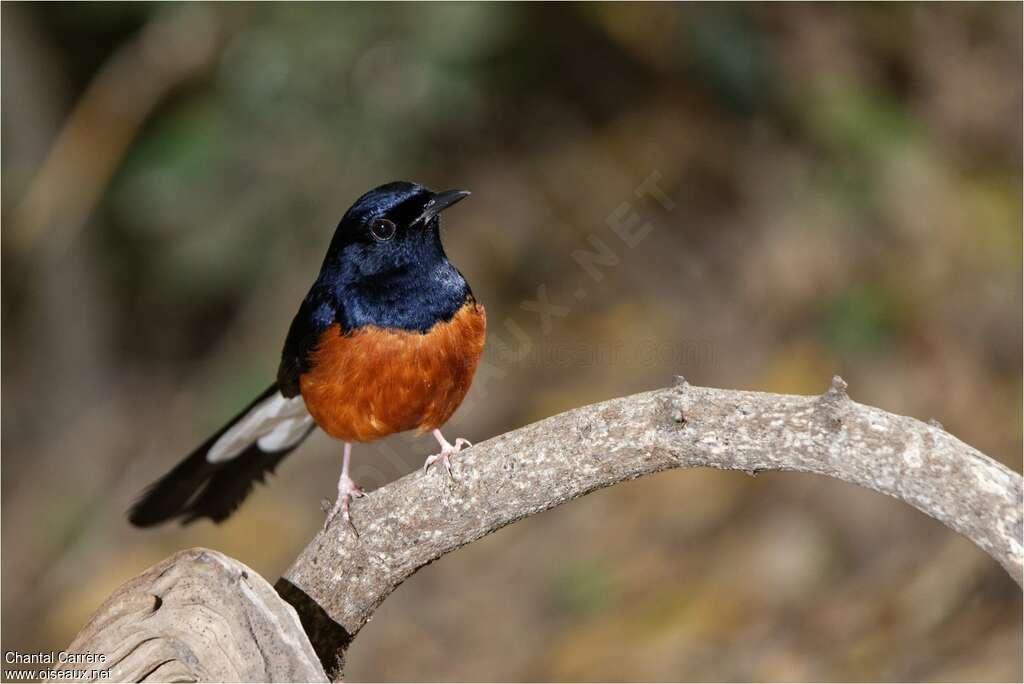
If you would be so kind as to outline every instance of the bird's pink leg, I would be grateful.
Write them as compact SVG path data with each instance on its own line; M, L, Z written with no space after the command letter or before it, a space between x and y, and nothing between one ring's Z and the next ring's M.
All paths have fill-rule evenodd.
M349 476L351 452L351 443L347 442L344 444L343 467L338 483L338 498L324 523L324 530L340 511L344 521L358 538L358 534L351 521L350 510L350 504L352 496L361 497L365 494Z
M448 442L438 428L431 432L441 447L440 453L429 456L426 460L423 467L424 474L426 474L430 466L439 461L444 465L449 475L453 477L450 460L451 456L460 452L463 447L472 446L470 442L463 438L457 438L453 444Z

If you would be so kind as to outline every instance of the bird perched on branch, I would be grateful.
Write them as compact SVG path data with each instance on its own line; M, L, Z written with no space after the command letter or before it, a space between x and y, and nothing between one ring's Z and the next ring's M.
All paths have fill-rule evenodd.
M396 182L378 187L360 197L339 222L318 277L301 304L286 337L276 381L239 414L145 492L129 511L132 524L146 528L179 517L185 524L203 517L219 522L232 515L258 482L318 427L344 443L338 498L324 526L340 513L351 530L350 499L364 494L349 476L352 444L369 442L405 430L431 431L441 449L424 463L424 471L437 462L451 472L449 458L470 443L461 437L450 444L439 430L459 406L470 386L484 343L486 316L463 276L447 259L439 233L441 212L470 194L460 189L436 193L414 183Z

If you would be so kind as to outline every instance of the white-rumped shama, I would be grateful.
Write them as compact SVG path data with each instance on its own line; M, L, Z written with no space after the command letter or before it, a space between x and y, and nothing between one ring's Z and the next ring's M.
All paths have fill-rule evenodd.
M425 461L424 470L437 461L450 470L449 458L469 442L461 438L450 444L439 430L459 406L468 390L484 345L486 315L461 273L448 261L440 237L440 212L469 195L459 190L436 193L412 182L396 182L378 187L359 198L340 220L317 278L301 304L286 337L276 381L238 415L147 490L133 506L128 519L141 528L180 518L184 524L205 517L219 523L230 516L263 478L317 427L344 443L343 465L338 487L338 498L327 522L340 513L351 528L350 499L363 493L348 475L352 442L369 442L404 430L432 431L442 450Z

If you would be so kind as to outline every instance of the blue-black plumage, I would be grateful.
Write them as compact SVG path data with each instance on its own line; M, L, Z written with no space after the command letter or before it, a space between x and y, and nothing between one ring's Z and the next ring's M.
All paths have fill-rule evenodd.
M286 337L276 382L247 408L143 494L129 514L134 525L149 526L179 517L186 523L204 516L218 522L229 516L264 477L317 426L346 442L338 501L328 521L339 511L350 526L349 500L362 492L348 476L351 441L366 441L406 429L432 430L442 449L426 463L440 462L450 469L447 458L469 442L460 439L448 444L439 429L466 395L484 344L485 316L461 273L448 260L440 238L440 213L470 194L460 190L435 192L411 182L393 182L374 189L360 197L340 220L318 275L295 315Z

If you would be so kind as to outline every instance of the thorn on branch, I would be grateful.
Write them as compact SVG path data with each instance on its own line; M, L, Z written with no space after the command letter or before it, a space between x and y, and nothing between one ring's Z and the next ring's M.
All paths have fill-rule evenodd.
M826 409L829 420L833 427L838 428L842 423L844 408L850 401L847 391L848 385L839 375L834 375L831 382L830 387L818 400L819 405Z
M687 407L685 398L680 396L689 388L689 384L684 377L676 375L673 390L664 394L659 398L659 402L670 417L673 423L682 425L687 422L687 416L685 411Z
M830 387L825 396L827 396L842 400L850 400L847 392L848 384L838 375L834 375L831 381Z

